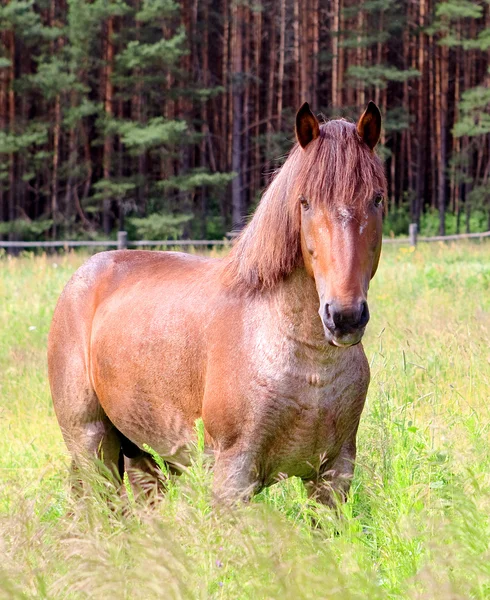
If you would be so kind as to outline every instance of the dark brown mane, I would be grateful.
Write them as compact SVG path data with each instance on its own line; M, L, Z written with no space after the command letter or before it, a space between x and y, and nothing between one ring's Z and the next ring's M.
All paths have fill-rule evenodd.
M299 195L304 194L310 203L323 203L328 206L362 207L367 199L372 197L379 191L385 191L385 180L380 159L361 141L354 124L341 120L334 120L321 125L319 138L310 143L304 150L297 143L292 149L286 161L265 192L253 217L239 237L224 264L223 281L227 286L250 292L270 289L302 263L300 240L301 221Z

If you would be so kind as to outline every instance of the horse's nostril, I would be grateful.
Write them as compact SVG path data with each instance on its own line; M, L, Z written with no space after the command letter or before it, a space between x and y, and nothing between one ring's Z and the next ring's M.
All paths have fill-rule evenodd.
M368 305L366 301L363 301L362 304L360 317L359 322L359 327L365 327L368 322L370 317Z
M327 328L331 331L333 332L336 326L335 321L335 310L327 303L325 306L325 312L324 323Z
M327 303L325 307L325 313L327 321L329 321L331 320L331 316L329 304Z

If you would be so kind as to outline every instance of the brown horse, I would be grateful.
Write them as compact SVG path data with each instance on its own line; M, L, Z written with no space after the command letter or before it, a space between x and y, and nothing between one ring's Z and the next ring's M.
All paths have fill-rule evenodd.
M356 434L369 383L369 367L360 341L369 318L366 299L369 283L377 268L381 248L382 202L386 186L382 163L373 151L380 134L381 118L377 107L371 102L356 125L340 119L320 125L306 102L296 116L297 143L264 195L255 214L227 257L219 260L171 252L117 251L96 254L74 274L58 301L50 333L48 351L50 384L56 415L75 464L84 456L98 456L111 468L136 468L145 464L144 444L148 444L174 468L189 464L189 443L193 440L195 419L203 418L206 445L215 455L214 487L219 499L245 498L285 476L299 476L320 502L332 503L333 493L343 497L350 486L356 450Z

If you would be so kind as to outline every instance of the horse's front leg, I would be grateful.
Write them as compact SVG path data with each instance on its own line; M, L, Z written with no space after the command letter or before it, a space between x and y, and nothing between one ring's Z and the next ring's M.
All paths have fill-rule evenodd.
M316 478L304 482L310 497L321 503L333 508L337 507L339 503L345 502L350 489L354 471L356 454L356 439L357 427L355 433L345 441L338 456L333 462L326 461L325 466L321 468Z
M213 490L216 501L220 504L230 505L240 501L244 502L248 502L254 494L260 491L260 483L258 474L252 452L232 447L226 450L218 452L214 468L214 477Z

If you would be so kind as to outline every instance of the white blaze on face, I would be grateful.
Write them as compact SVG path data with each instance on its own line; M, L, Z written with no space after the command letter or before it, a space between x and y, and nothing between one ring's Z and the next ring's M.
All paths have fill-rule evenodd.
M353 216L352 211L346 207L341 207L338 209L338 213L339 219L343 228L346 228L350 221L352 220Z
M366 214L363 218L362 222L360 224L359 230L359 234L363 235L362 234L366 227L367 227L368 219L367 215Z
M327 226L323 224L319 226L318 231L321 237L323 237L328 234L329 230ZM319 222L325 223L327 219L327 211L322 208L319 213L320 215L321 221Z

